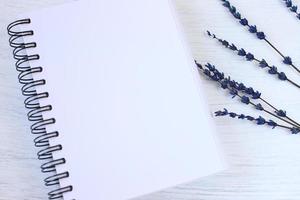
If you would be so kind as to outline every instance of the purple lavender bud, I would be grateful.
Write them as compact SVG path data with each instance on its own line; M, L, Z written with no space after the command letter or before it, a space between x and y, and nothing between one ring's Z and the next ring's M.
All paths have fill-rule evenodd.
M256 119L254 117L250 116L246 116L246 119L250 121L254 121Z
M286 0L286 6L288 7L292 7L292 5L293 5L291 0Z
M250 101L249 97L245 96L242 96L241 98L241 102L245 104L249 104L250 102Z
M234 15L236 12L236 7L233 6L232 5L229 9L232 14Z
M222 45L226 47L230 46L229 45L229 44L226 40L222 40Z
M254 55L250 53L247 53L246 58L249 62L250 61L254 60Z
M202 65L195 60L194 61L195 63L198 68L202 70L203 69Z
M207 31L207 33L210 37L211 36L213 35L209 32L211 31Z
M267 122L266 121L263 117L259 116L260 117L256 119L257 125L263 125Z
M232 45L229 45L229 48L234 51L238 50L237 49L237 48L234 44L230 44Z
M286 111L280 110L279 110L275 112L278 116L282 117L286 117L287 116Z
M224 1L223 6L229 8L230 8L230 2L228 1Z
M284 58L283 63L288 65L292 65L292 59L291 58L287 56L287 57Z
M300 13L299 14L298 12L297 17L300 21Z
M256 33L257 37L258 38L262 40L266 38L265 34L263 33L265 32L258 32Z
M263 107L260 103L255 106L256 109L261 111L265 109Z
M262 59L259 64L260 67L263 68L264 68L269 66L267 62L263 59Z
M208 69L204 69L204 74L209 77L211 77L211 73Z
M239 50L238 51L238 55L241 56L245 56L246 55L246 51L242 48Z
M243 114L240 114L238 117L238 119L245 119L247 117Z
M266 123L274 129L278 124L272 120L270 120Z
M296 13L298 9L298 7L296 6L292 6L290 10L291 10L291 11Z
M231 81L229 81L229 86L233 88L237 88L237 83L233 80Z
M220 82L222 88L225 89L229 88L228 87L228 81L224 80L222 82L221 80L221 84Z
M233 14L236 19L241 19L241 14L238 12L236 12Z
M273 66L268 70L269 74L277 74L278 73L277 68L278 67Z
M294 126L291 130L292 134L298 134L300 131L300 129L295 127Z
M240 20L240 22L243 26L247 26L248 24L248 20L245 18L244 18Z
M217 74L220 80L223 80L225 75L224 75L223 71L222 73L218 72Z
M245 93L249 95L252 95L254 93L254 89L251 87L247 88L245 88Z
M211 78L213 79L211 80L217 81L221 80L220 79L217 74L214 74Z
M246 90L244 89L246 88L245 85L242 83L238 83L236 89L240 91Z
M257 33L257 28L254 24L254 26L250 26L249 28L249 32L252 33Z
M215 70L215 66L210 64L211 63L208 63L204 66L206 66L208 70L214 72Z
M278 78L281 80L286 81L287 79L287 77L285 73L284 72L280 72L278 75Z
M224 75L223 71L221 74L220 72L216 70L215 73L216 76L218 76L219 80L223 80L225 75Z
M235 118L237 116L239 116L235 113L231 112L229 114L230 117Z
M210 31L207 31L208 36L215 38L216 38L216 35L211 33Z
M228 115L228 110L224 108L224 111L217 111L215 112L215 116L224 116Z
M261 97L261 93L257 91L253 93L252 96L253 99L259 99Z

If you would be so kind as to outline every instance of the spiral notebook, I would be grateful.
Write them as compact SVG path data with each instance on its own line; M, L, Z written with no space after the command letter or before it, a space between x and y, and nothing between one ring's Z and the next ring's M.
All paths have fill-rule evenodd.
M41 167L43 173L48 173L49 177L44 180L49 189L49 199L82 200L121 200L134 198L180 184L185 183L216 172L224 168L215 139L214 128L203 95L199 75L187 48L171 2L167 0L132 0L128 1L116 0L84 0L22 15L19 19L9 25L10 44L14 49L13 54L15 59L23 94L26 98L25 105L29 110L28 117L31 124L31 132L36 135L35 145L39 150L38 157L43 163Z

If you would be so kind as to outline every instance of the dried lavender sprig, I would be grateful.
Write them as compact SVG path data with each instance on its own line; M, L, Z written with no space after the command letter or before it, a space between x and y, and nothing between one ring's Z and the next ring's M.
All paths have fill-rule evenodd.
M295 13L296 17L300 20L300 12L298 12L298 6L293 4L292 0L283 0L287 8L293 13Z
M234 97L238 96L240 98L241 102L248 105L249 104L253 105L256 109L264 112L285 122L293 126L295 126L300 127L299 123L296 122L288 117L287 116L285 111L281 110L275 110L276 115L262 107L262 105L253 103L247 95L250 95L251 99L260 99L265 102L268 104L266 105L271 105L266 101L261 98L261 93L257 91L255 92L253 88L251 87L247 88L243 83L239 83L233 80L232 81L230 77L225 78L224 74L217 70L215 66L208 63L204 66L207 68L203 68L201 64L200 64L195 61L196 64L199 69L208 77L212 80L217 82L220 84L221 88L229 90L230 94ZM240 95L239 91L245 94L247 94L245 95ZM287 118L288 120L283 119L283 118ZM272 106L272 108L276 108Z
M258 99L262 101L273 109L274 109L274 111L279 117L283 117L289 120L296 126L300 127L300 124L295 121L288 116L287 117L286 111L284 111L280 109L278 109L270 103L263 98L261 97L261 93L258 91L255 92L253 88L251 87L246 87L243 83L239 83L234 80L231 80L229 76L226 80L224 74L225 73L220 73L216 68L215 66L210 64L211 63L208 63L204 66L207 67L209 70L210 71L219 76L220 80L222 80L223 89L226 85L227 85L243 93L248 95L253 99ZM259 64L267 64L263 59L263 62ZM195 63L198 65L200 65L196 63L198 62Z
M227 41L217 37L217 36L209 31L207 31L207 35L214 39L215 39L221 44L228 49L229 49L237 53L237 55L241 56L246 58L247 61L256 62L260 65L258 66L262 68L267 68L269 69L268 72L270 75L277 75L278 79L282 81L287 81L298 88L300 88L300 85L299 85L287 77L287 76L284 72L280 72L278 71L276 66L272 65L274 66L269 65L265 60L266 59L260 59L262 60L257 59L255 55L251 53L246 51L245 49L236 47L236 45L232 43L231 44Z
M299 73L300 73L300 71L293 63L291 57L287 56L286 56L277 49L266 37L265 33L261 31L258 31L257 26L255 25L250 25L247 19L242 17L240 13L237 10L235 6L231 5L231 3L227 0L220 0L223 2L223 6L227 8L234 17L235 18L239 21L241 25L248 27L248 31L253 34L256 34L256 37L261 40L263 40L277 52L283 59L283 63L292 67Z
M241 102L248 105L249 104L255 107L255 109L260 110L258 111L262 111L270 115L287 123L293 126L295 126L299 128L300 128L300 125L296 122L293 120L292 120L285 115L285 118L289 119L291 121L286 120L283 118L282 117L284 116L281 116L276 112L275 111L276 115L273 113L265 109L260 103L256 104L249 99L250 98L246 96L242 96L238 94L235 96L238 96L241 100ZM284 111L280 111L280 113L283 112L286 114L286 112Z
M285 118L289 120L293 123L294 126L300 127L300 124L298 123L294 120L287 116L286 111L280 110L271 105L270 103L265 100L261 97L261 93L257 90L256 93L252 87L246 87L243 83L239 83L234 80L231 80L231 77L225 78L224 73L220 73L216 68L215 66L210 64L211 63L208 63L204 66L208 69L204 69L204 74L209 77L213 80L219 82L221 87L224 89L229 89L231 94L233 95L233 99L236 95L237 96L241 99L242 103L251 104L257 109L265 112L288 123L287 121L281 118L281 117ZM246 95L242 96L237 92L241 92L247 95L248 95L253 99L259 99L265 103L269 106L274 109L276 115L269 111L264 109L260 104L257 104L257 105L250 101L249 97L245 96ZM199 65L196 61L196 63L199 68ZM211 72L213 73L212 77L210 73Z
M236 90L248 95L253 99L260 99L261 97L261 92L257 91L256 91L251 87L247 87L242 83L236 82L238 81L233 80L229 77L225 77L224 73L219 71L215 66L209 63L208 63L205 65L206 69L203 69L205 74L205 75L209 76L211 75L210 72L212 73L212 77L209 77L216 81L220 81L222 88L226 89L229 86ZM196 62L196 64L201 70L202 65Z
M296 127L290 127L283 125L277 123L272 120L267 120L261 116L260 116L257 118L248 115L242 114L238 114L233 112L229 112L225 107L223 111L221 110L215 112L215 116L228 116L232 118L235 118L243 120L247 120L253 122L254 122L258 125L266 125L272 127L273 129L277 127L279 127L287 129L293 134L297 134L300 133L300 129Z

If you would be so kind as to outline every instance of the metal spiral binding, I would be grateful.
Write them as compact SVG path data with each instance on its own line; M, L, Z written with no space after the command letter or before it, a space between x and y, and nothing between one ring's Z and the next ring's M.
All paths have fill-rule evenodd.
M29 37L34 35L33 30L21 31L14 30L15 26L30 24L32 20L28 19L21 19L23 20L18 20L8 25L7 30L10 37L9 42L10 46L14 48L13 55L16 60L16 68L19 73L18 77L19 81L22 85L22 94L27 97L24 103L26 108L29 109L28 116L29 121L34 122L31 126L31 132L37 136L34 140L35 146L42 148L38 153L38 159L46 161L41 167L42 173L54 172L55 175L50 176L44 180L46 186L58 185L59 188L48 193L49 199L61 199L65 193L72 191L73 189L72 185L64 187L59 187L60 180L69 177L69 173L68 171L61 173L56 173L56 166L64 164L66 162L65 158L53 159L52 153L62 150L62 146L60 145L50 146L49 141L52 138L58 137L59 135L58 131L51 132L47 132L46 126L56 123L54 118L45 119L42 114L52 110L52 106L50 105L41 106L38 101L49 97L48 92L37 93L35 87L40 87L46 84L46 80L43 79L39 80L34 80L31 76L37 73L42 73L43 69L42 67L30 67L29 61L39 60L40 56L37 54L27 55L25 50L28 49L34 48L38 45L34 42L25 43L22 39L25 37Z

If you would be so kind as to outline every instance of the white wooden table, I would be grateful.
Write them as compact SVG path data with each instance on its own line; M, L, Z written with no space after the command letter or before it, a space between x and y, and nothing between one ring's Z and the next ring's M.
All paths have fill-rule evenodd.
M249 200L293 200L300 199L300 136L290 135L283 130L272 130L267 127L258 127L252 124L245 122L220 118L215 120L218 128L218 133L225 157L229 164L229 169L218 174L203 178L190 184L169 189L140 199L145 200ZM48 188L43 185L43 176L40 172L40 163L36 158L36 150L33 146L33 137L29 132L29 123L26 118L26 112L17 79L17 73L13 65L14 62L11 55L11 50L8 45L8 37L6 31L6 26L18 13L47 7L51 5L60 4L72 0L0 0L0 137L0 200L36 200L47 199ZM199 20L202 14L198 10L200 0L176 0L177 7L195 57L199 58L203 57L203 42L200 36L203 31ZM236 110L250 111L235 100L229 98L211 82L205 80L205 86L211 110L212 111L226 107ZM294 94L300 90L291 90L288 95L279 96L285 89L284 85L281 89L275 89L271 94L278 97L275 102L285 107L293 116L300 119L299 109L300 105L298 96ZM257 69L247 68L247 73L243 73L237 68L232 68L228 66L223 69L241 78L250 78L249 84L260 85L264 91L264 81L270 77L263 73L258 73ZM282 2L269 0L264 5L271 6L267 12L271 13L273 7L277 6ZM237 57L230 57L232 53L225 50L218 50L224 52L224 56L233 60ZM229 64L245 64L245 61L229 61ZM291 14L283 10L282 14L287 17ZM207 47L207 51L216 51L211 47ZM277 23L268 18L268 23ZM295 43L299 46L300 41L296 39ZM295 52L295 57L299 57L299 52ZM300 63L300 57L295 61ZM282 30L288 33L289 30ZM250 1L242 1L245 3Z

